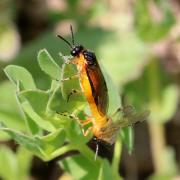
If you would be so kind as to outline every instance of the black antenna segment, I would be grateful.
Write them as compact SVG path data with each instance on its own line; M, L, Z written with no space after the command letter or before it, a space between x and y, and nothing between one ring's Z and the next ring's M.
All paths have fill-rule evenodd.
M61 35L57 35L57 37L58 37L68 44L72 50L72 46L69 41L68 41L63 37Z
M72 25L70 25L70 28L72 40L72 45L75 45L74 39L74 35Z

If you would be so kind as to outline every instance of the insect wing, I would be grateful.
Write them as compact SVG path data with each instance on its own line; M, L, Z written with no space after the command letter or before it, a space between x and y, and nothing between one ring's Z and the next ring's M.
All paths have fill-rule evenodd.
M108 107L108 97L107 86L103 75L99 66L98 61L96 64L91 66L87 66L86 69L90 84L91 84L92 91L95 102L98 108L98 110L102 115L106 114Z
M110 144L110 145L114 144L114 143L116 140L117 136L119 132L120 127L119 126L117 123L112 122L112 120L110 119L106 126L102 128L101 129L101 139L106 142Z
M139 122L141 122L145 120L146 120L150 113L150 112L151 111L147 110L141 113L137 113L135 112L131 109L132 110L128 109L126 109L122 112L124 113L123 118L123 120L118 122L118 126L122 128L123 127L125 127L130 126Z

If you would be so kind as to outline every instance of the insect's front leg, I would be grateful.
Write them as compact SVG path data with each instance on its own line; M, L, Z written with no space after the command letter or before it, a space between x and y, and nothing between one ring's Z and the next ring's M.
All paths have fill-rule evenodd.
M76 89L72 89L70 93L68 94L67 98L67 102L69 102L70 97L73 95L78 94L82 94L82 91Z
M93 126L89 127L85 132L84 129L82 129L83 135L86 136L92 131L93 127L91 127Z
M69 93L67 97L67 101L69 101L70 97L75 94L81 94L82 92L80 90L76 89L72 89ZM79 74L75 74L69 77L63 78L61 79L61 83L65 83L63 82L68 81L74 79L79 78Z
M70 59L68 58L69 59L65 59L65 64L73 64L77 65L78 63L78 58L75 57Z
M79 118L76 114L72 113L73 114L69 114L66 112L56 112L57 114L68 117L68 118L76 120L79 125L81 125L81 127L82 127L90 123L91 123L91 119L87 119L83 120Z
M74 79L79 78L79 74L75 74L71 76L66 78L61 79L61 83L62 82Z
M84 136L87 136L92 129L92 126L90 127L86 130L84 130L84 126L90 123L91 123L91 119L81 120L77 117L75 117L79 124L80 124L82 132Z
M77 64L78 62L78 58L74 57L72 59L72 56L63 55L62 53L59 53L60 57L63 59L65 64Z
M82 125L81 121L83 120L79 119L79 117L75 114L71 113L73 114L69 114L68 112L56 112L57 114L62 116L67 117L71 119L76 120L76 122L80 125Z

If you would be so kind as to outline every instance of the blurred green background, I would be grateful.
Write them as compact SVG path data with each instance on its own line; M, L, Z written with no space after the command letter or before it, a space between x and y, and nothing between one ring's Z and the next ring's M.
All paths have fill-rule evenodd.
M66 44L57 38L56 33L70 39L70 32L69 27L71 23L75 33L75 41L94 51L103 69L108 74L119 89L119 94L125 94L129 103L134 105L139 110L147 108L151 110L151 114L147 122L141 124L135 127L135 141L134 150L130 156L124 147L119 168L121 176L127 179L179 179L180 157L180 108L179 104L180 66L180 2L176 0L90 0L30 0L26 1L20 0L1 0L0 5L0 113L0 122L5 123L9 127L19 130L26 131L25 123L14 96L15 92L13 86L4 74L3 69L9 64L13 64L25 67L30 71L37 85L41 89L46 89L50 84L49 77L44 75L38 65L37 58L37 54L40 49L46 48L57 62L60 65L60 60L59 51L65 55L69 55L69 49ZM0 179L31 179L46 179L50 180L63 179L73 179L72 175L65 173L57 164L56 159L46 163L37 158L32 156L13 141L4 133L0 131Z

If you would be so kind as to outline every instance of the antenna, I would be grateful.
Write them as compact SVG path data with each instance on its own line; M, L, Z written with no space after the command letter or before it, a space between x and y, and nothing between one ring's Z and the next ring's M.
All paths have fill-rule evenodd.
M95 162L96 161L99 149L99 144L97 142L96 147L95 158Z
M72 46L69 41L68 41L63 37L61 35L57 35L57 37L58 37L68 44L70 47L71 49L72 47Z
M72 45L75 45L74 39L74 35L72 25L70 25L70 28L72 40Z

